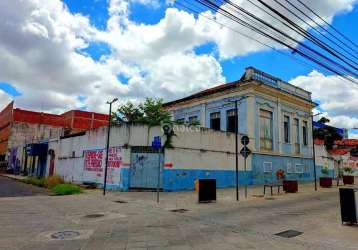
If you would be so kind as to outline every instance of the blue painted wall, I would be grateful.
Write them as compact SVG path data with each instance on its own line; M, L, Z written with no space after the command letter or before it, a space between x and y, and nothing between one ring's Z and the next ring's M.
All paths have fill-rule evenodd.
M296 179L300 181L310 181L314 180L313 159L301 158L281 156L277 156L260 154L253 154L252 159L252 175L254 184L265 184L263 183L276 180L275 172L279 169L283 169L286 175L286 179ZM288 174L287 167L289 163L295 167L296 164L302 164L304 165L303 169L303 173L296 173ZM264 173L264 162L272 162L272 173Z
M183 169L164 169L164 180L163 187L164 191L175 191L194 190L194 181L197 179L209 179L214 178L217 182L217 188L234 187L236 186L236 172L233 170L205 170ZM252 185L252 175L251 171L243 172L245 171L239 171L239 185L245 185L243 184Z
M216 112L220 112L221 120L221 130L226 132L227 124L227 117L226 115L228 110L234 109L234 104L230 103L225 100L217 100L215 101L211 101L206 104L205 113L205 124L201 124L203 127L210 128L210 114ZM183 119L188 122L190 116L197 116L199 121L201 120L201 116L202 106L200 105L184 108L174 111L174 120ZM239 131L240 134L247 134L247 100L245 99L240 102L238 107L239 113L238 117Z

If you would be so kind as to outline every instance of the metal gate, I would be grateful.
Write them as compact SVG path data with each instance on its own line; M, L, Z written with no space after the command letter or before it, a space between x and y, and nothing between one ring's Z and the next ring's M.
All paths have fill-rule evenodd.
M156 189L158 185L158 179L159 181L159 187L161 190L163 181L162 179L163 175L162 176L163 160L164 159L162 150L159 154L157 150L156 150L151 147L131 147L131 158L129 188L148 189ZM160 171L158 171L158 167L160 167ZM159 173L159 178L157 177Z

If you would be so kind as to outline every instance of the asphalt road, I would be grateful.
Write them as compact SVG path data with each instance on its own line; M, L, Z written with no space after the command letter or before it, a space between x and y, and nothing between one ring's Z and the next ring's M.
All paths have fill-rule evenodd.
M100 190L89 190L80 195L62 196L37 196L9 198L0 199L0 249L39 250L57 249L66 250L79 249L92 250L145 249L150 250L167 249L176 250L193 249L212 250L235 249L304 250L308 249L317 250L358 249L357 227L342 225L340 219L338 189L334 187L330 189L321 189L317 192L313 192L313 185L300 185L300 193L260 197L249 196L247 200L243 199L238 203L235 199L234 189L218 190L218 199L217 203L197 204L197 192L161 193L160 204L156 203L155 194L148 192L109 192L105 197ZM286 238L275 235L286 230L294 230L299 232L298 237ZM249 188L257 194L262 193L262 187L254 188ZM63 240L55 237L58 233L69 238ZM173 212L172 209L187 209L183 212Z
M31 185L27 184L8 178L9 177L0 176L0 197L13 197L30 196L43 195L47 195L49 194L47 190Z

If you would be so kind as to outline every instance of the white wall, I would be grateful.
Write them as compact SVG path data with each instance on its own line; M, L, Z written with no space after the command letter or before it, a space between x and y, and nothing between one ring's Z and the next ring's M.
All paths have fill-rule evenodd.
M174 127L176 136L172 139L174 148L165 150L165 163L170 163L174 169L194 169L217 170L231 170L235 169L235 135L231 133L216 131L210 129L198 128L193 129L183 126ZM99 176L95 174L84 171L84 153L86 150L105 149L107 130L106 126L97 129L87 131L85 135L50 141L49 148L55 150L55 173L64 177L66 181L79 182L87 181L102 182L103 174ZM124 125L120 126L112 127L111 132L110 146L115 147L119 146L122 147L122 168L128 168L130 164L130 146L150 146L154 136L162 136L162 144L166 139L160 127L136 126L130 126ZM244 159L239 154L239 167L242 171L244 167ZM247 166L251 166L251 157L249 157ZM242 148L239 136L239 150ZM48 168L50 159L48 156Z

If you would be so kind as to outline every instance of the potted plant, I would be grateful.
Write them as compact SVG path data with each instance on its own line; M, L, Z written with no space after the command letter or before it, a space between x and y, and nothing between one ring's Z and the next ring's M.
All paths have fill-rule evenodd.
M285 173L283 169L278 169L276 172L276 177L278 181L279 179L279 181L284 179L285 177Z
M283 180L283 190L288 193L294 193L298 192L298 181L296 179L292 179L291 178ZM288 176L292 176L294 174L291 174L287 173Z
M343 183L346 185L353 185L354 183L354 177L353 173L354 173L353 169L350 167L345 167L344 170L343 179Z
M321 176L319 180L320 184L321 187L328 188L332 186L332 177L327 176L329 175L329 171L328 167L323 167L321 170L321 172L323 176Z

